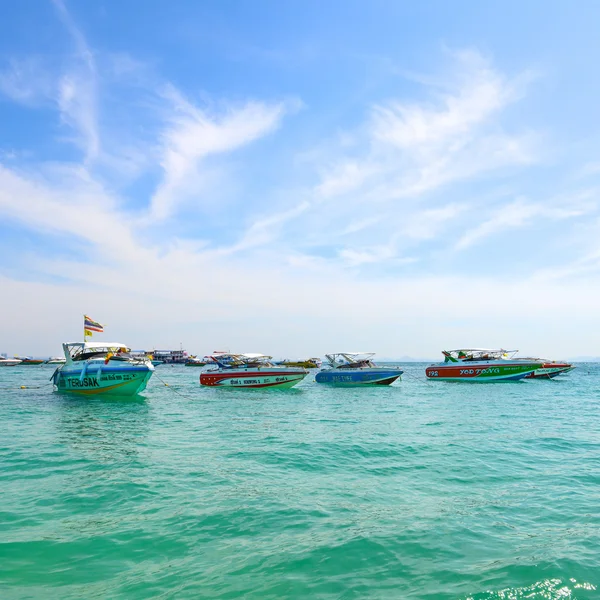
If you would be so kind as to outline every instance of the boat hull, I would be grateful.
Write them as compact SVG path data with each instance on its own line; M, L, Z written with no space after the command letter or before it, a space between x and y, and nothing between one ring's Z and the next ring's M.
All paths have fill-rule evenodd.
M225 388L270 389L287 389L293 387L305 378L308 373L303 369L284 369L269 368L265 369L219 369L207 371L200 374L200 384L205 386Z
M527 378L538 379L551 379L559 375L564 374L576 368L570 364L566 363L545 363L543 366L527 376Z
M126 396L132 396L138 394L144 390L155 368L145 365L134 365L130 366L105 364L103 361L85 365L70 365L58 368L53 375L53 382L58 392L85 395Z
M8 359L3 359L1 360L0 361L0 366L7 367L13 367L19 365L23 361L19 360L15 359L16 360Z
M389 369L376 368L372 369L326 369L316 373L315 380L318 383L337 386L350 387L379 386L390 385L402 375L403 371L398 369Z
M502 361L495 361L493 362L451 363L445 363L438 365L433 365L426 368L426 377L430 380L449 381L487 382L512 381L523 379L531 375L541 367L541 363L529 363Z

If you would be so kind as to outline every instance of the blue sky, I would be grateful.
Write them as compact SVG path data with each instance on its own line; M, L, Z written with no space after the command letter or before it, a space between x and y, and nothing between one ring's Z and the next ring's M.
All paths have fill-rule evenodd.
M296 356L359 349L390 356L436 356L442 348L465 345L516 347L527 353L558 356L597 355L600 248L600 125L598 121L600 39L596 31L600 8L595 2L503 2L290 2L100 1L94 3L29 0L0 7L0 352L54 354L65 339L79 339L83 312L106 325L106 336L140 347L184 346L200 355L218 348Z

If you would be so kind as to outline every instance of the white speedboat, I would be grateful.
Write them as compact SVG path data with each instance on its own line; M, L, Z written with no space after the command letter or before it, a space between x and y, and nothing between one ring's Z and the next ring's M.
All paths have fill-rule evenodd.
M19 365L22 361L20 359L12 358L8 358L5 356L0 356L0 366L8 367L11 366L15 366Z
M63 357L50 357L49 359L45 361L45 364L65 364L67 360Z
M65 364L58 367L51 378L57 391L89 395L97 394L119 396L128 396L137 394L144 390L154 370L152 363L146 358L138 358L131 356L130 350L126 345L112 342L76 342L62 344L65 355Z
M228 388L274 388L283 389L292 387L304 379L309 372L303 367L288 367L276 365L271 362L272 357L260 354L238 354L218 353L210 356L211 361L216 367L205 371L200 374L200 383L206 386Z

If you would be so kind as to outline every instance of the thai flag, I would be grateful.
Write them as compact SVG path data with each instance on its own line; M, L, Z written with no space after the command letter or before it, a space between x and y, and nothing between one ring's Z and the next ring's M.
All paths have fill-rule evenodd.
M90 331L99 332L103 332L103 326L86 315L84 315L84 329Z

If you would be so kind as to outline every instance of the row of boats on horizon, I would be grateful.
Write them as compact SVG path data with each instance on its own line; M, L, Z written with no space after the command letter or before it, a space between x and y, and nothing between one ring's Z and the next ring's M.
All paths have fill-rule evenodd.
M299 384L309 373L309 369L318 369L315 375L315 383L344 387L366 387L390 385L401 378L404 371L398 366L375 364L373 352L342 352L326 354L324 364L317 358L295 361L275 361L268 355L253 353L215 352L200 359L191 356L185 365L202 367L198 383L213 388L246 389L287 389ZM84 341L63 344L64 357L55 357L49 360L33 359L22 361L0 357L0 365L8 366L53 364L57 366L51 378L55 391L79 394L136 395L144 390L157 365L153 364L154 356L141 352L134 352L123 343ZM571 363L517 356L517 352L498 349L464 348L443 351L444 361L425 367L425 376L428 381L492 382L534 379L550 379L567 373L575 367Z

